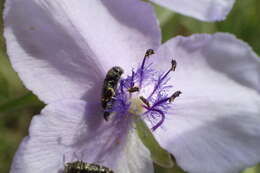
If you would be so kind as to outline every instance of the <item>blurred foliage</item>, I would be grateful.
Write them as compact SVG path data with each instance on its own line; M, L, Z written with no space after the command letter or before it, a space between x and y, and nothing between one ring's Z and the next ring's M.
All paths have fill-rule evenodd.
M13 70L5 53L5 48L3 40L3 37L0 37L0 173L5 173L9 172L10 165L15 152L22 138L27 135L28 127L32 116L40 112L40 111L44 105L32 93L25 89L14 70ZM190 35L193 33L202 33L227 32L235 34L239 38L249 43L258 54L260 53L260 41L258 41L260 37L260 0L237 0L234 8L225 21L214 23L204 23L191 18L173 12L162 7L156 6L156 10L162 30L163 42L177 35ZM177 167L170 169L163 169L156 165L156 172L165 173L181 173L182 171ZM260 165L246 170L244 173L260 173ZM0 0L0 8L3 8L3 0ZM2 26L0 30L2 34Z

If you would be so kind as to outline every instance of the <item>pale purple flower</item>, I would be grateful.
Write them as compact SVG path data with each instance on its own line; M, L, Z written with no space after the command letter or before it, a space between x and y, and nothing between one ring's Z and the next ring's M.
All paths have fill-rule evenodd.
M232 8L235 1L236 0L149 0L151 1L158 4L175 11L185 15L193 17L199 19L203 21L217 21L224 20Z
M55 173L62 172L65 163L80 160L90 163L96 163L109 167L117 173L153 173L153 166L149 151L137 136L133 127L133 119L130 113L137 115L145 120L150 127L161 146L173 154L181 167L191 173L232 173L260 162L260 61L248 45L229 34L218 33L213 35L201 34L185 37L177 37L172 39L160 46L160 34L152 8L146 3L135 0L123 0L90 1L82 0L73 1L61 0L7 0L4 18L5 22L5 36L7 44L7 51L13 66L26 86L47 104L40 114L34 117L31 123L28 136L24 138L14 158L11 169L11 173ZM110 117L109 121L104 120L100 100L103 81L107 71L114 66L121 66L125 71L119 84L114 106L112 110L115 114ZM143 61L144 52L150 48L154 48L156 53ZM167 73L171 66L171 61L173 57L177 62L177 66L174 72ZM170 103L169 98L177 91L182 91L181 95ZM140 91L130 94L127 90L133 86L139 86ZM145 97L150 102L149 106L140 101L139 96Z

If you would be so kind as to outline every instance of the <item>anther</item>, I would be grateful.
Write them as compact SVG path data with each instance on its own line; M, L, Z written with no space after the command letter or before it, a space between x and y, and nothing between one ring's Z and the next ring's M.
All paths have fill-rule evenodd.
M134 92L138 92L139 91L139 87L135 86L133 87L128 89L128 92L133 93Z
M172 60L171 63L172 64L171 71L175 71L177 64L176 60Z
M139 97L142 102L149 108L150 108L150 104L149 101L142 96Z
M141 67L142 70L144 67L144 66L146 59L147 58L151 55L155 53L153 49L148 49L145 54Z
M169 101L170 103L174 101L175 99L175 98L179 97L182 92L180 91L176 91L176 93L175 91L169 99Z
M165 79L169 74L171 71L175 71L177 64L176 60L171 60L171 68L165 73L161 79L161 81Z
M145 54L145 57L147 57L155 53L153 49L148 49Z

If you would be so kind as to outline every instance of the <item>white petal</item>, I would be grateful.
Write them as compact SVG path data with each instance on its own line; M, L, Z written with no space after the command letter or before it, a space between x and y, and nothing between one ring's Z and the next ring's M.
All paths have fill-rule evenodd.
M232 8L235 0L150 0L182 14L196 18L197 18L203 21L215 21L224 20L225 18Z
M65 163L80 160L90 163L96 163L110 168L117 173L123 172L128 173L136 172L137 173L148 172L153 173L153 167L149 152L140 141L136 134L132 131L129 132L128 126L123 126L123 124L116 125L114 121L104 121L101 112L96 105L87 104L83 101L75 100L65 101L48 105L41 113L42 114L34 117L30 126L29 136L24 139L16 154L12 164L11 173L57 173L63 170Z
M147 4L138 0L126 0L123 2L119 0L94 1L78 0L71 1L63 0L7 0L5 6L4 18L5 26L5 30L4 34L6 39L8 54L14 68L18 73L27 88L31 90L45 102L48 103L65 98L88 98L100 91L102 80L107 70L112 67L118 65L123 67L126 71L130 69L136 59L142 58L146 49L159 47L160 39L160 34L158 26L156 22L152 7Z
M175 89L183 92L174 102L173 109L167 116L162 128L157 129L155 134L160 144L175 156L179 165L185 170L191 173L235 173L245 168L260 162L260 65L260 61L248 45L231 35L218 33L214 35L196 35L189 37L178 37L171 40L161 47L157 55L152 58L157 60L157 65L164 69L170 67L170 60L173 56L177 61L177 69L172 75L173 80L171 81Z

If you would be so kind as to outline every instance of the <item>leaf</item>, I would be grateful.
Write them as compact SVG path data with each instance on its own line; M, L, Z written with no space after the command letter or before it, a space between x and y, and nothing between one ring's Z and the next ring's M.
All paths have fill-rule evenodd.
M187 173L185 172L179 167L178 166L176 163L172 168L165 168L155 164L154 163L155 173Z
M29 106L38 105L42 105L42 104L35 95L34 95L30 92L18 98L8 100L4 103L0 105L0 113L3 112L17 111L17 109L20 109Z
M143 120L136 116L135 118L135 122L137 133L139 137L143 143L149 150L151 154L151 156L154 162L162 167L169 168L173 167L174 165L174 163L171 157L170 153L169 153L161 147Z
M257 166L249 168L242 172L243 173L259 173L260 171L260 164L257 165Z
M9 94L8 83L6 79L4 77L0 76L0 103L7 99L8 99Z

